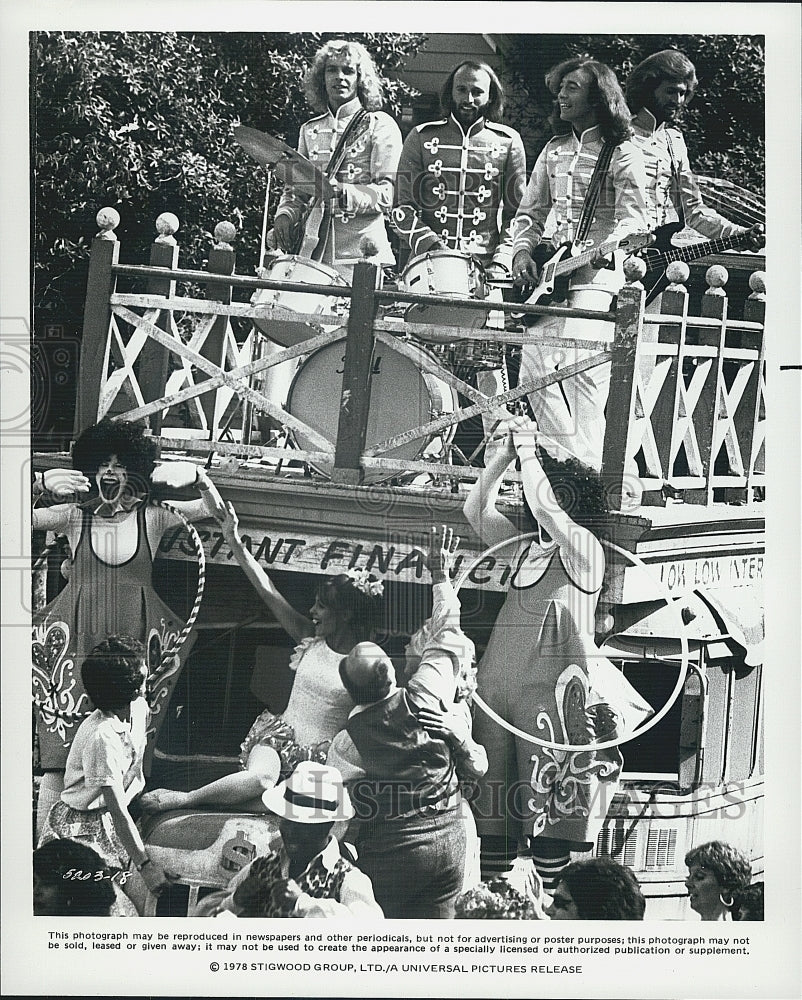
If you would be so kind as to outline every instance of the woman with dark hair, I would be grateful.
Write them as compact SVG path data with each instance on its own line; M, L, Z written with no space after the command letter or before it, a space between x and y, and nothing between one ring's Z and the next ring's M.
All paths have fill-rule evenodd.
M502 444L478 479L465 504L464 515L486 546L498 546L519 539L517 546L508 548L512 569L508 593L478 668L478 694L502 722L477 711L473 738L486 748L489 764L476 801L477 825L482 843L482 876L486 878L509 871L516 856L532 855L547 892L552 889L571 852L591 849L617 785L622 759L617 747L595 751L590 744L615 738L621 731L631 729L652 711L595 646L595 611L605 572L605 555L599 539L606 527L605 491L597 473L574 462L558 463L538 444L536 426L521 417L499 426ZM506 466L518 457L529 521L524 535L495 506ZM528 736L553 744L589 746L588 750L567 751L534 743Z
M695 847L686 854L685 863L688 868L688 875L685 881L691 908L700 915L703 921L727 921L733 919L733 911L738 895L749 886L751 879L751 866L747 858L737 849L722 841L713 841Z
M597 251L604 243L649 228L646 194L647 181L642 152L630 138L630 114L615 74L606 66L592 59L574 58L551 69L545 80L556 101L551 121L556 133L539 155L514 222L513 279L526 292L538 282L538 269L564 244L571 244L572 253L591 248ZM539 428L565 450L559 454L552 443L545 445L556 457L564 458L567 452L594 469L601 468L610 368L609 362L531 392L528 398ZM607 311L624 281L621 252L592 262L572 272L567 295L568 306ZM529 342L523 346L520 380L550 375L593 353L567 346L544 346ZM612 340L613 323L555 317L539 317L530 324L531 332L551 337Z
M33 851L33 911L35 916L101 917L108 916L115 902L115 891L112 883L117 872L109 868L99 854L86 844L67 838L51 840Z
M157 594L151 583L152 567L163 533L181 524L176 515L151 501L151 485L164 484L176 488L193 485L201 492L198 500L172 502L172 506L191 521L213 516L223 503L204 469L190 462L168 462L156 467L156 445L142 425L105 419L83 431L72 447L73 470L48 469L34 488L33 529L54 532L67 537L72 555L68 585L33 620L33 695L38 708L37 720L41 765L45 772L39 795L38 826L59 794L68 752L79 723L89 714L88 701L78 670L87 652L110 634L128 634L145 644L151 691L151 703L156 719L181 670L178 661L162 662L163 655L185 625ZM43 507L44 493L57 502Z
M238 531L238 519L232 506L227 504L227 515L221 530L247 577L278 622L297 643L289 664L295 676L288 703L281 716L267 709L256 719L241 747L240 770L190 792L156 789L141 798L142 808L152 812L203 807L235 807L264 812L262 793L287 777L301 761L326 762L330 741L345 725L354 703L340 680L339 665L344 655L360 642L371 638L380 626L382 584L365 571L354 570L326 579L320 586L308 617L296 611L276 588L272 580L244 545Z

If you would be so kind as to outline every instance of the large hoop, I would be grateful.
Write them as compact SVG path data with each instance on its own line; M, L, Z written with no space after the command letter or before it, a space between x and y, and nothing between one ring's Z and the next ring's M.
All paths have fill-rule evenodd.
M682 693L689 666L689 649L685 625L677 608L678 633L681 645L681 665L677 681L669 698L661 709L642 726L613 740L578 745L553 742L535 736L520 729L501 717L475 692L472 699L486 715L509 732L526 741L547 749L573 753L603 750L619 746L645 734L662 720ZM487 556L499 550L525 540L539 538L538 532L531 532L499 542L483 551L472 560L462 572L455 586L458 593L475 566ZM669 604L676 609L676 602L662 583L649 573L648 568L638 556L619 547L613 543L605 540L601 544L615 551L650 576Z

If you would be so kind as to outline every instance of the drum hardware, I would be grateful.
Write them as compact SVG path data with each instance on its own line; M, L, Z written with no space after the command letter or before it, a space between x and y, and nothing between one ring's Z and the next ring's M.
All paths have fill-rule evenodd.
M254 317L253 321L257 328L271 340L285 347L293 346L311 337L313 333L308 323L283 320L277 323L271 319L270 312L276 308L313 315L345 314L348 300L319 293L268 289L258 289L251 298L251 304L260 310L260 315ZM277 255L269 264L267 275L271 280L341 287L348 287L347 283L337 271L319 262L293 255Z
M480 300L485 298L485 282L483 269L471 255L453 250L437 250L418 256L410 261L401 274L400 282L404 290L415 293L441 295L465 299ZM483 327L491 310L460 310L458 306L437 304L430 305L414 303L407 307L404 318L406 322L449 327L454 325L474 328ZM425 342L450 343L448 332L444 331L441 338L434 339L428 334L419 338Z
M295 190L318 198L331 199L335 197L335 192L325 174L312 162L281 140L267 134L245 126L234 126L233 131L234 140L263 167L271 167L279 179L285 184L291 185Z

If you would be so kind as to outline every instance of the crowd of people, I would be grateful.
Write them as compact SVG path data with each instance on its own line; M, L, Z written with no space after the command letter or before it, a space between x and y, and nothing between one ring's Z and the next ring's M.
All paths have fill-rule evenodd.
M71 552L66 588L34 621L34 685L42 769L34 860L35 913L128 915L137 882L158 895L176 878L149 855L135 817L178 809L259 810L276 820L272 849L243 867L224 890L204 898L197 915L541 919L644 919L645 901L632 871L610 858L575 859L591 852L622 770L619 742L654 711L594 645L594 615L604 575L605 490L600 473L609 370L598 366L528 394L533 419L494 413L484 467L465 502L465 518L485 545L510 547L512 571L506 598L481 661L464 631L450 572L459 541L448 528L431 530L432 614L412 637L400 667L375 642L384 594L381 581L362 570L325 578L307 615L291 606L240 538L237 514L195 463L157 462L151 440L139 426L103 419L75 441L72 470L47 470L34 487L57 502L34 505L34 528L64 534ZM397 125L383 111L379 76L367 51L355 42L329 42L317 53L305 86L316 116L302 126L298 151L328 173L335 196L323 227L311 232L307 200L287 184L268 240L278 253L305 251L349 280L359 259L393 263L387 223L413 256L448 251L472 257L488 275L506 277L525 292L538 284L543 263L566 241L613 248L572 273L568 304L606 310L624 280L617 241L680 217L709 237L742 231L702 204L676 122L697 84L694 66L678 51L654 53L633 71L625 93L612 70L592 59L572 59L548 71L555 132L528 177L521 137L503 122L502 85L489 65L467 61L454 68L442 87L443 118L414 127L403 144ZM283 713L261 712L242 743L241 769L191 791L145 787L146 754L182 664L175 644L183 625L155 594L149 575L161 535L174 523L214 517L246 579L294 643L292 692ZM745 857L716 841L687 854L689 903L703 920L759 919L763 900ZM513 462L520 467L529 530L522 533L495 507L504 473ZM531 343L524 346L520 378L541 378L586 355ZM152 487L197 487L200 499L156 504ZM507 379L503 358L478 387L495 394ZM543 316L533 323L536 332L557 335ZM85 879L67 872L104 872L109 878ZM559 336L584 336L569 322ZM475 691L493 714L475 709Z
M594 646L592 623L605 560L596 534L605 521L597 475L555 461L537 445L537 427L524 417L508 418L494 457L466 500L466 516L488 543L517 546L509 592L480 663L460 623L461 607L450 576L459 541L449 527L433 528L428 560L432 584L432 614L411 637L399 667L374 640L382 612L383 584L364 570L323 579L308 617L291 606L241 540L236 511L205 481L204 511L213 512L245 576L275 618L297 643L290 662L295 678L284 713L261 712L243 741L240 770L190 791L145 787L144 762L152 716L148 681L162 669L147 639L154 625L143 616L138 636L113 632L80 655L78 689L59 648L48 700L39 704L40 722L66 750L65 770L49 772L60 790L54 803L40 795L34 893L36 912L135 914L128 895L140 883L157 895L177 877L150 856L134 817L178 809L259 810L277 819L273 849L238 872L228 888L205 898L198 915L312 916L364 915L405 918L643 919L645 903L632 872L609 858L571 861L571 854L589 853L607 810L594 808L601 784L614 790L622 762L616 739L652 711ZM118 560L126 524L149 524L151 502L146 484L131 485L123 451L145 430L105 421L78 438L76 453L82 456L86 438L116 449L44 478L47 491L90 492L89 499L35 508L35 523L63 523L107 507L114 543L106 561ZM688 853L690 905L705 919L745 918L756 910L748 861L727 845L713 843ZM522 535L494 508L502 469L518 458L532 530ZM59 681L78 691L88 709L67 740L58 730ZM35 625L71 635L73 619L53 617L76 604L58 596ZM132 621L129 604L110 600L99 605L107 630ZM75 575L75 558L69 582L98 612L97 577ZM150 473L150 483L189 482L189 475L167 463ZM520 735L516 737L471 705L475 691ZM534 719L549 741L541 748L523 738ZM80 873L112 873L95 892ZM136 587L147 590L151 566L143 564ZM74 543L96 550L91 532Z

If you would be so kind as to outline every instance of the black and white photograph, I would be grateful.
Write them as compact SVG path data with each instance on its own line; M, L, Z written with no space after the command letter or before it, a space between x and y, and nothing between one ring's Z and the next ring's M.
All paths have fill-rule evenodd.
M798 997L800 976L800 265L800 8L781 4L243 3L145 4L131 12L89 2L4 13L0 366L3 550L3 995Z

